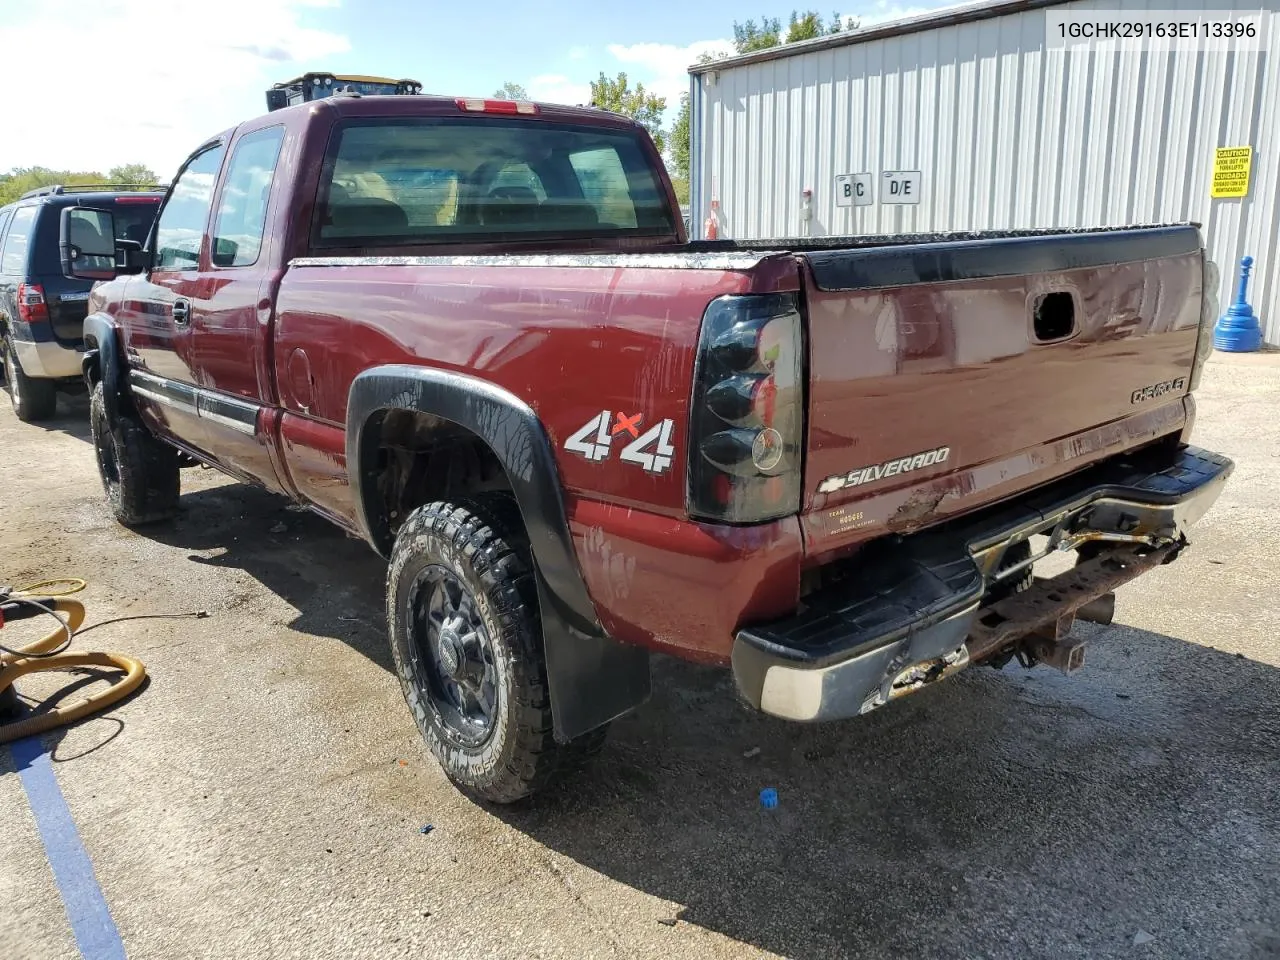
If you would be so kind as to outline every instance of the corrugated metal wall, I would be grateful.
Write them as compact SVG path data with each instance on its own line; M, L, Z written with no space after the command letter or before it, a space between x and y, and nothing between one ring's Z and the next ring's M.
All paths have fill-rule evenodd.
M1077 2L805 53L694 77L694 224L699 234L713 197L718 198L721 236L739 238L890 233L960 229L1111 225L1188 220L1200 222L1223 276L1222 303L1228 303L1239 258L1247 253L1256 259L1249 297L1271 344L1280 344L1280 283L1276 280L1280 221L1280 22L1276 0L1258 4L1212 3L1213 8L1270 11L1262 52L1187 50L1081 54L1046 48L1046 10L1205 10L1206 4L1168 1L1120 3ZM838 174L917 169L924 173L920 205L837 207L833 179ZM1249 195L1243 199L1210 199L1214 148L1246 145L1255 149ZM814 190L808 231L800 217L803 189Z

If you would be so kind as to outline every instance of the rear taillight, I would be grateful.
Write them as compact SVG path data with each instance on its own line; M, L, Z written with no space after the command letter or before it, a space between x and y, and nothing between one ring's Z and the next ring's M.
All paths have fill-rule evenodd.
M460 109L470 112L477 112L512 115L517 114L533 115L539 112L537 104L526 101L503 100L497 99L460 98L455 101Z
M1218 295L1219 291L1220 277L1218 267L1206 254L1203 260L1202 306L1196 349L1189 385L1189 390L1194 391L1198 387L1204 365L1213 348L1213 330L1218 318L1220 306Z
M712 302L703 317L690 416L688 507L691 516L722 522L749 524L797 513L800 502L804 389L802 323L795 294L725 296Z
M28 324L48 321L49 317L48 310L42 286L38 284L20 284L17 293L17 301L19 317L21 321Z

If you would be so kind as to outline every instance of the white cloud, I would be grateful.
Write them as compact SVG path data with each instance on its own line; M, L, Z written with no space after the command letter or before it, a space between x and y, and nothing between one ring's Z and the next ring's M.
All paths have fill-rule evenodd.
M541 102L575 106L589 104L591 97L590 83L573 82L569 77L558 74L549 74L533 77L527 86L531 99Z
M199 141L265 110L265 88L349 48L347 37L305 25L309 9L337 6L339 0L220 0L213 16L206 0L98 0L93 5L71 0L46 0L0 25L0 42L11 87L5 113L9 131L22 130L22 137L0 137L0 171L18 165L104 171L120 163L145 162L166 180Z
M733 53L733 44L727 40L705 40L682 46L657 43L642 43L630 45L613 44L608 46L608 52L627 70L630 81L643 83L651 92L666 98L670 119L678 108L680 95L689 91L688 67L694 64L703 53L714 56Z

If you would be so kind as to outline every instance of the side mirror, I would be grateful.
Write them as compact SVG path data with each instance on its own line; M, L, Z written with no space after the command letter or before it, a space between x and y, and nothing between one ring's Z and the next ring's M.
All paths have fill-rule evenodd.
M114 217L110 211L85 207L67 207L61 213L59 247L63 274L69 278L89 280L113 279L117 274Z

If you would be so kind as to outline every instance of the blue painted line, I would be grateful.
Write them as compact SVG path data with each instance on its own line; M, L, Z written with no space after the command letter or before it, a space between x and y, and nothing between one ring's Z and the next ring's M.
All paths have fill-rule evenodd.
M126 960L123 944L67 805L53 772L49 757L38 737L29 737L11 744L10 751L36 821L37 827L78 947L85 960Z

